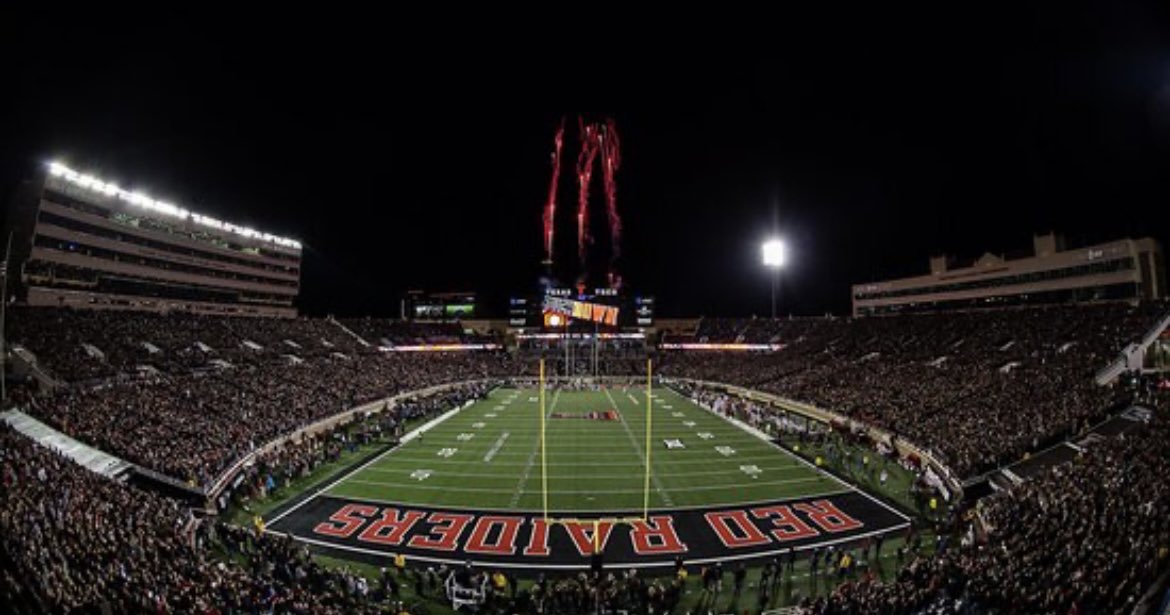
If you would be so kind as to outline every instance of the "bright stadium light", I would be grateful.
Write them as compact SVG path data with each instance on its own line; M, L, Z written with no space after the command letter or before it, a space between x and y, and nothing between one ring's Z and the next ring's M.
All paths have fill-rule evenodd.
M771 238L763 243L762 248L762 256L763 264L771 270L772 276L771 292L772 318L775 319L777 314L776 303L776 297L779 272L787 262L787 252L786 245L781 238Z
M768 267L777 268L783 267L786 261L786 246L782 239L774 238L765 242L762 246L763 264Z
M244 227L222 222L213 218L192 213L187 210L169 203L155 200L143 194L125 190L111 182L105 182L91 175L79 173L56 161L49 161L47 165L49 174L54 177L59 177L70 183L102 194L109 197L114 197L136 206L169 216L176 217L220 230L298 250L302 249L302 244L296 240L260 232L248 227Z

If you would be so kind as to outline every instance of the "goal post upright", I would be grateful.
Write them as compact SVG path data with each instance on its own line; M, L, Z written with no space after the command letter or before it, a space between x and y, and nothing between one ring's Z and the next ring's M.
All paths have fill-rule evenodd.
M547 477L546 458L546 431L545 420L546 410L545 361L542 357L540 361L539 378L539 412L540 416L539 431L541 466L542 498L543 512L546 525L549 521Z
M616 515L592 517L588 516L566 516L573 513L550 510L547 467L547 375L546 361L541 358L539 366L539 404L540 408L539 441L543 518L546 526L578 526L587 531L592 530L591 544L594 555L603 552L603 525L607 528L616 525L634 525L649 522L649 514L651 478L651 450L653 420L653 383L652 360L647 359L646 394L646 418L644 492L642 512L640 516L633 511L627 516ZM561 516L552 516L552 512L562 512Z
M644 500L643 515L643 521L648 521L648 514L650 494L651 468L651 440L652 418L652 359L648 358L647 363L646 400L647 405L646 410L645 462Z

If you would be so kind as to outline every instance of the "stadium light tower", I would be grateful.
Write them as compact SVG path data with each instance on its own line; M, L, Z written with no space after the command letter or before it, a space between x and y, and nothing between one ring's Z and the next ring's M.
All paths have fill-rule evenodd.
M775 319L777 315L776 296L777 285L779 273L785 264L787 259L786 245L782 239L778 238L771 238L763 243L762 248L762 257L764 266L769 268L772 272L771 294L772 318Z

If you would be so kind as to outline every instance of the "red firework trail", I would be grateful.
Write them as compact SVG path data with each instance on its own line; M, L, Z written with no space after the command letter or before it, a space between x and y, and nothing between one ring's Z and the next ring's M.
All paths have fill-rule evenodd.
M604 179L607 202L607 218L610 226L611 242L611 252L610 275L613 276L613 267L614 263L620 255L621 243L622 222L617 209L616 198L616 186L615 175L620 165L620 142L615 123L611 117L607 121L601 142L602 148Z
M598 127L592 124L586 125L583 119L578 117L581 146L577 162L577 172L579 189L578 198L578 252L583 277L586 264L586 249L590 236L589 232L588 207L589 186L592 175L594 162L599 151L600 143Z
M564 118L562 117L561 123L556 132L554 140L555 146L552 155L552 171L547 200L545 205L543 218L544 236L544 244L546 255L546 262L552 263L553 257L556 199L560 169L561 156L563 143L564 123Z

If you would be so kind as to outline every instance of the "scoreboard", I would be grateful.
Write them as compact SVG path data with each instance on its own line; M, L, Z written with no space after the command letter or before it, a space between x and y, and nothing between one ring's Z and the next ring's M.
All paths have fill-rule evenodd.
M612 288L598 288L589 293L581 293L569 288L548 288L541 297L512 297L509 302L509 326L551 329L560 329L574 324L603 326L608 328L647 327L654 325L655 297L636 295L625 295Z
M530 316L529 307L530 309L529 299L522 297L512 297L509 303L509 311L508 315L510 327L524 327L529 326Z
M642 327L646 327L653 326L654 322L655 308L655 298L647 296L638 296L634 298L635 321L637 326Z
M456 321L469 318L474 318L476 314L476 294L471 292L442 292L434 293L417 290L407 291L406 297L403 299L402 318L426 321Z

